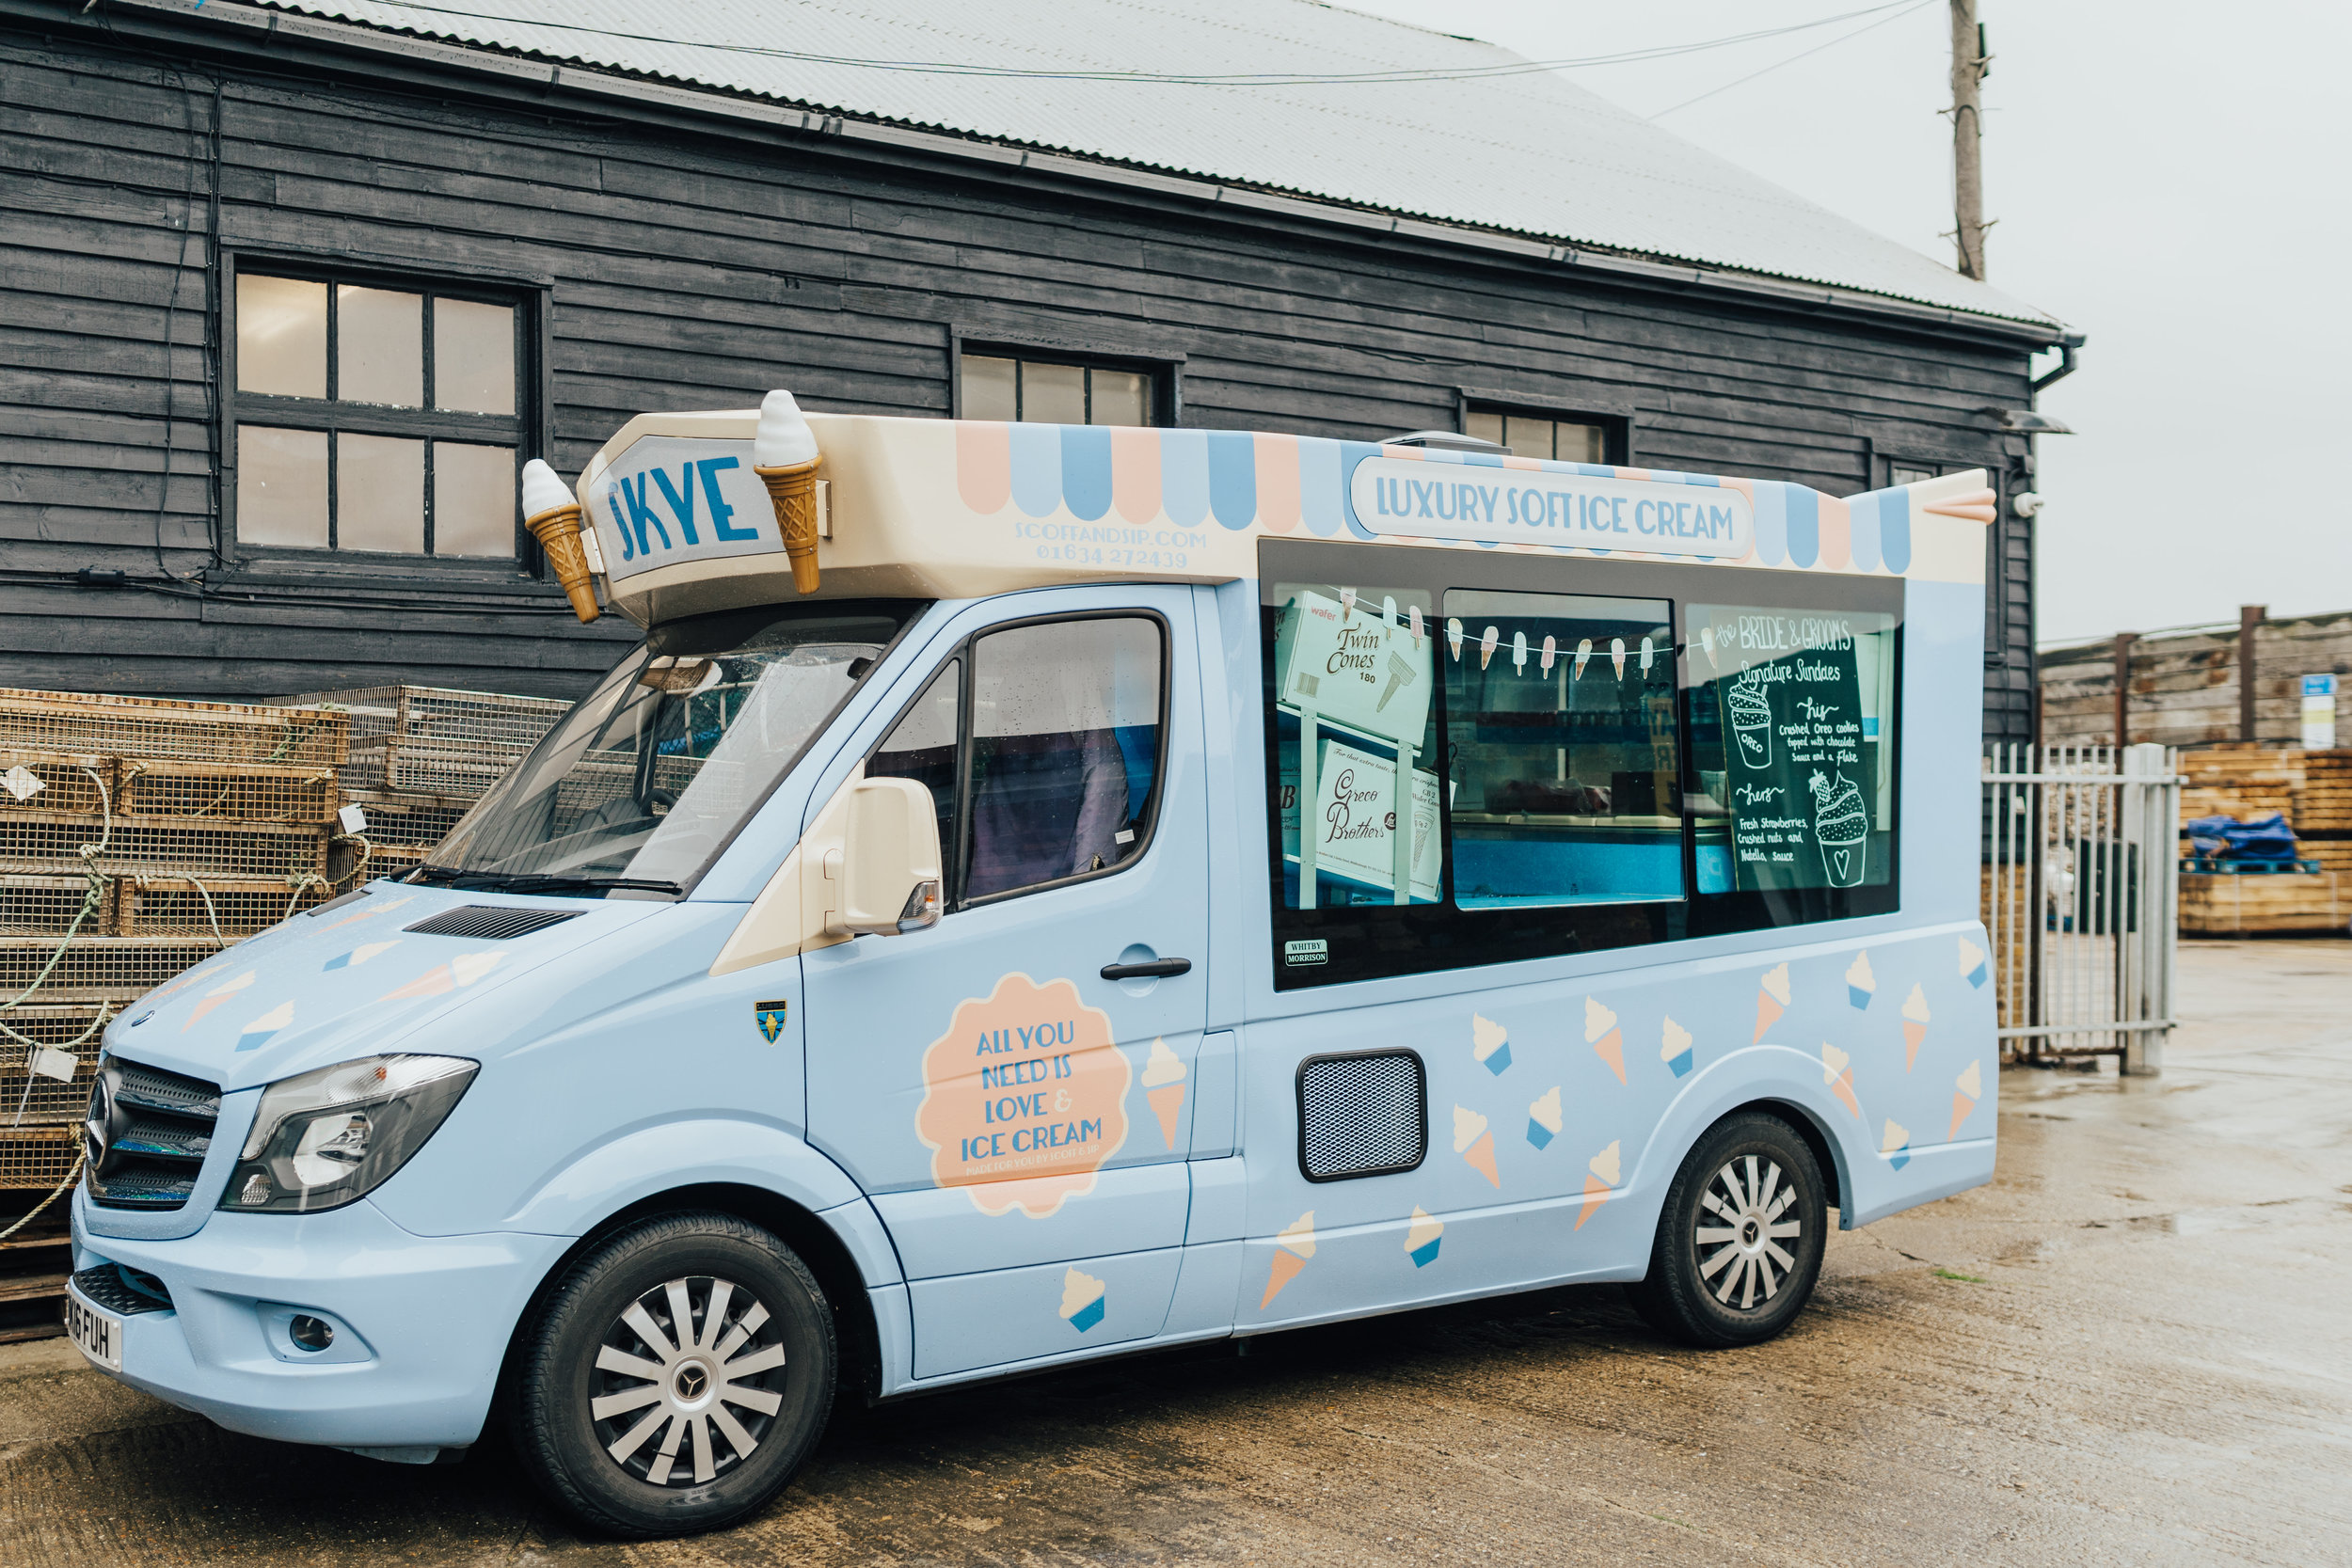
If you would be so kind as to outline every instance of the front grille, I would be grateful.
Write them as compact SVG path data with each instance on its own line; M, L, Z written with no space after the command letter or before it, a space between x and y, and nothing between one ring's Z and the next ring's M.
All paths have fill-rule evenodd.
M1297 1076L1300 1169L1309 1181L1322 1181L1391 1173L1416 1168L1425 1157L1427 1146L1426 1084L1423 1066L1415 1053L1399 1051L1311 1057L1301 1064Z
M89 1161L87 1180L91 1200L104 1206L151 1211L177 1210L190 1198L218 1117L220 1092L216 1085L108 1056L100 1064L84 1133Z
M175 1309L168 1291L154 1275L114 1263L103 1263L72 1274L72 1285L85 1299L118 1315L128 1316L152 1311Z
M485 940L513 940L579 916L580 910L557 911L510 906L462 906L427 917L404 928L408 932Z

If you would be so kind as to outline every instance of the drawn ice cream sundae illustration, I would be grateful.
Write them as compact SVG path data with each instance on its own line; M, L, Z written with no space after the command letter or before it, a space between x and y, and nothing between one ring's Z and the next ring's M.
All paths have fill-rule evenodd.
M1509 1068L1511 1061L1507 1032L1503 1025L1473 1013L1473 1058L1486 1065L1489 1071L1498 1076Z
M1267 1282L1261 1302L1262 1312L1315 1254L1314 1211L1308 1211L1275 1236L1276 1246Z
M1454 1126L1453 1148L1498 1190L1500 1182L1492 1133L1484 1116L1458 1104L1454 1107Z
M1760 1042L1772 1024L1777 1022L1790 1004L1790 979L1788 965L1785 961L1759 976L1756 1022L1752 1043Z
M1579 1230L1607 1198L1621 1179L1620 1142L1613 1141L1590 1162L1583 1190L1583 1200L1573 1228Z
M1824 1041L1821 1047L1824 1084L1858 1120L1862 1115L1854 1088L1851 1059L1848 1053Z
M1139 1080L1161 1128L1168 1149L1174 1150L1184 1093L1185 1065L1162 1038L1155 1037Z
M1059 1314L1083 1335L1101 1323L1105 1311L1106 1289L1104 1281L1073 1267L1066 1270Z
M1416 1268L1425 1267L1436 1259L1439 1253L1443 1227L1442 1223L1417 1205L1413 1210L1405 1246Z
M1464 635L1464 627L1458 618L1449 618L1446 623L1446 636L1452 657L1458 662L1461 656Z
M1626 1081L1621 1033L1616 1014L1610 1008L1588 996L1585 1000L1584 1037L1622 1085Z
M1956 1090L1953 1101L1953 1115L1947 1141L1956 1140L1961 1128L1975 1107L1981 1095L1980 1063L1973 1060L1956 1080Z
M1892 1168L1900 1171L1909 1161L1910 1132L1890 1118L1885 1122L1882 1144L1882 1153L1886 1156Z
M1561 1087L1555 1085L1529 1104L1530 1119L1527 1133L1528 1140L1534 1148L1543 1149L1560 1132L1563 1123Z
M1485 630L1479 643L1480 655L1480 667L1482 671L1486 669L1499 645L1500 640L1499 628L1489 625Z
M1661 1037L1661 1058L1677 1078L1688 1074L1693 1064L1693 1050L1692 1036L1669 1016L1664 1018Z
M1830 886L1844 888L1861 883L1867 864L1867 818L1859 788L1839 772L1834 782L1817 770L1808 780L1808 788L1815 800L1815 833Z
M1772 710L1763 686L1744 674L1730 686L1725 700L1740 760L1752 769L1769 766L1772 754Z
M1921 985L1915 985L1901 1010L1906 1049L1906 1071L1914 1066L1931 1021L1929 1006Z
M1875 982L1867 951L1860 951L1845 974L1851 1006L1858 1010L1867 1010L1874 997Z

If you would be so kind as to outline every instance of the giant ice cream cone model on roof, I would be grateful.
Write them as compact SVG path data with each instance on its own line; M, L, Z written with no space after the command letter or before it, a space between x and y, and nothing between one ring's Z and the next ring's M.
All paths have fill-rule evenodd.
M768 488L797 593L816 593L820 583L817 559L818 529L816 472L822 460L814 435L788 390L770 391L762 404L754 449L754 471Z
M545 462L534 458L526 464L522 483L522 499L527 527L540 546L548 563L564 589L578 619L583 623L595 622L601 614L582 538L582 510L570 490Z

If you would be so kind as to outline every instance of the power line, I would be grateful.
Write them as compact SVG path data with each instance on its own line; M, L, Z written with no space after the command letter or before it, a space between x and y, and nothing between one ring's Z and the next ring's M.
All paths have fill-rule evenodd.
M1854 30L1759 70L1647 117L1653 121L1742 85L1794 62L1810 56L1933 4L1936 0L1915 0L1915 2Z
M1056 70L978 65L966 62L874 58L720 41L696 41L550 20L499 14L412 0L372 0L351 10L373 8L411 11L517 27L540 28L616 40L747 55L812 64L940 75L1240 87L1406 84L1503 78L1527 74L1669 58L1803 32L1887 11L1901 13L1932 0L1894 0L1806 22L1681 44L1661 45L1606 55L1536 61L1515 59L1491 65L1424 69L1397 68L1356 72L1162 72L1118 70Z

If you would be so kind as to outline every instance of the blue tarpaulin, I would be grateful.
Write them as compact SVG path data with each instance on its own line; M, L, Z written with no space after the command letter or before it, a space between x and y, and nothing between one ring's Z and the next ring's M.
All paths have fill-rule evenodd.
M2195 854L2220 859L2240 860L2284 861L2296 859L2296 840L2283 814L2275 813L2243 822L2224 815L2194 819L2184 826Z

